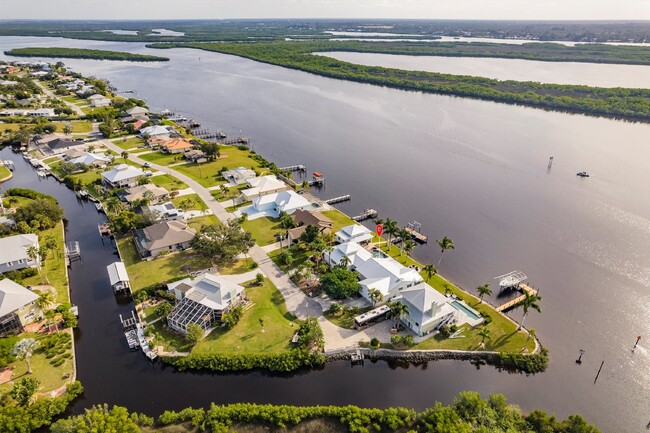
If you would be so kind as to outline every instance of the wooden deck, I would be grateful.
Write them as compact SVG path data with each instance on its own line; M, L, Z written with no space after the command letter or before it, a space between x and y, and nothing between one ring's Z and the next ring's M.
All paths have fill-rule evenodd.
M537 290L527 285L528 284L520 283L519 286L520 291L525 292L521 295L495 308L496 312L502 312L510 309L514 307L520 303L525 297L525 293L532 295L537 295Z
M412 237L412 238L418 242L423 243L427 243L428 241L428 236L425 235L409 227L404 227L404 228Z

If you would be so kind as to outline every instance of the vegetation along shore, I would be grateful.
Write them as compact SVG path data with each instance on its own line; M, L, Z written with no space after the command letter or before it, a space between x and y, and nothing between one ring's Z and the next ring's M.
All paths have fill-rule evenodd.
M25 48L17 48L3 52L8 56L25 57L40 57L63 58L105 60L126 61L139 62L148 62L169 61L169 58L149 55L136 54L132 53L115 51L90 49L52 47L51 47L29 47Z
M576 85L543 84L537 82L503 81L481 77L446 74L359 65L312 54L324 51L358 51L379 52L387 54L404 54L404 45L384 44L380 52L375 43L363 50L364 44L352 42L281 41L277 42L234 43L161 43L147 45L153 48L189 47L239 56L257 61L312 73L327 77L402 89L473 98L485 100L595 116L604 116L646 122L650 122L650 89L604 88Z

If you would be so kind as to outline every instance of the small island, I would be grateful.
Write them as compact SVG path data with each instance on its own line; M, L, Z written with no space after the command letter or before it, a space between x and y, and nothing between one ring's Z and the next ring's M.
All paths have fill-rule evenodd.
M64 58L87 59L144 62L169 61L169 58L157 56L105 50L71 48L49 47L30 47L26 48L19 48L8 50L3 53L10 56L25 57L51 57Z

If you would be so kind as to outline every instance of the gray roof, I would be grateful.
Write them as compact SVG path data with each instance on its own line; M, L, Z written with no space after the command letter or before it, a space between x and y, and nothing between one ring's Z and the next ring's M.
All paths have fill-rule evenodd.
M28 260L27 248L30 246L38 247L38 236L34 234L22 234L3 238L0 238L0 263L6 263L12 261L16 261L21 259Z
M191 241L196 234L195 230L187 226L187 224L181 221L166 221L144 228L142 232L144 236L145 246L149 251Z
M83 142L71 140L66 138L62 139L63 138L57 138L53 140L52 140L47 143L47 146L51 149L68 148L66 147L76 146L84 144Z
M441 306L449 302L448 298L424 282L409 288L400 291L400 294L409 307L409 315L411 319L421 324L425 323L432 318L431 315L431 311L432 303Z
M103 172L102 175L105 179L112 183L117 182L128 179L139 177L144 175L143 171L136 167L130 166L126 164L119 164L113 169L109 171Z
M40 297L38 295L22 286L9 279L0 280L0 317L2 317L13 312L22 307L34 301Z

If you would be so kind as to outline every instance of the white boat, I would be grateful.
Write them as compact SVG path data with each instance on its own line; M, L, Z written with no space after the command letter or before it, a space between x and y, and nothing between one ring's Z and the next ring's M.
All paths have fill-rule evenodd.
M103 212L104 210L103 205L101 203L97 202L96 204L95 202L95 206L98 212Z
M45 178L47 175L47 173L43 170L37 170L37 175L42 178Z

